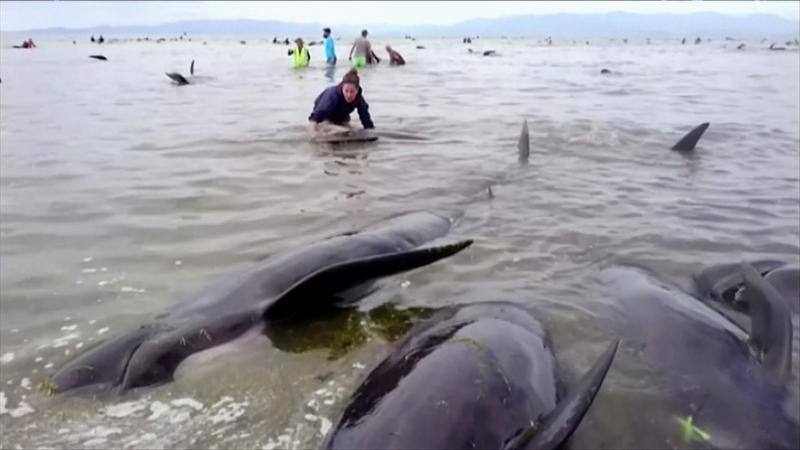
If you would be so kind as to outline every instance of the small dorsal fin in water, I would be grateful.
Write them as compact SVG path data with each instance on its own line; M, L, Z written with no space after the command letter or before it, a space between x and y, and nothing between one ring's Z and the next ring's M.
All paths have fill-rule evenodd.
M453 255L470 246L473 240L466 240L455 243L434 247L429 247L400 252L354 259L325 267L299 281L289 288L277 299L263 306L262 314L267 320L281 319L292 316L295 312L312 310L326 305L316 305L312 302L329 301L331 295L322 295L326 293L341 292L372 280L421 267Z
M167 76L174 81L179 85L185 85L190 84L188 80L180 74L175 72L171 73L166 73L166 77Z
M604 353L584 376L576 387L541 421L537 424L532 424L524 429L518 431L503 445L503 450L532 449L552 449L559 448L572 434L579 424L592 403L604 380L613 360L619 344L618 339L611 343Z
M518 142L519 158L519 162L524 163L528 161L530 149L528 124L527 125L527 120L524 120Z
M694 150L695 146L706 130L709 126L708 121L696 127L687 134L679 141L672 147L672 150L683 151L690 151Z
M190 75L194 75L194 68L195 60L192 60L190 66Z
M749 304L751 319L750 342L763 355L762 364L766 370L780 382L788 381L791 371L792 345L792 332L791 315L786 302L776 288L769 283L764 278L753 266L743 261L741 265L745 286L747 290L743 300Z

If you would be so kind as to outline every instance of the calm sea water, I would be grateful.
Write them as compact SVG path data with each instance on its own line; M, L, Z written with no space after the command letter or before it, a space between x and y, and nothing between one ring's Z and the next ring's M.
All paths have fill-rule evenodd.
M364 301L363 310L388 302L404 307L505 300L527 304L553 335L556 355L568 384L577 380L614 336L615 322L598 298L597 271L613 265L643 266L688 290L692 273L707 265L750 258L798 259L800 241L800 59L797 51L771 52L757 40L740 52L730 40L683 46L678 42L556 42L550 47L533 40L437 39L389 42L409 61L405 67L380 66L361 70L362 84L376 127L425 139L384 138L372 144L335 149L306 142L303 127L317 93L340 79L347 68L323 69L321 47L312 48L312 68L293 71L285 48L260 39L209 39L189 42L92 44L40 39L36 50L15 50L2 41L0 83L0 422L2 447L149 447L211 448L314 447L369 369L391 350L390 344L376 335L335 360L324 347L298 353L283 351L258 335L193 358L179 369L175 383L118 396L43 396L35 386L87 346L148 321L174 303L271 255L410 209L464 213L446 240L475 238L472 248L441 263L385 280L382 289ZM575 437L576 443L593 447L694 446L679 440L670 398L647 380L656 376L623 347L599 396ZM694 155L684 156L668 150L684 133L705 120L712 123ZM516 143L523 118L529 121L532 151L529 165L518 164ZM173 86L163 72L187 72L195 59L195 85ZM470 54L466 49L498 51L496 58ZM337 333L336 322L307 333ZM336 51L345 57L350 44L339 40ZM87 58L89 54L105 54L107 63ZM386 42L373 40L382 57ZM353 313L349 320L366 321L364 314Z

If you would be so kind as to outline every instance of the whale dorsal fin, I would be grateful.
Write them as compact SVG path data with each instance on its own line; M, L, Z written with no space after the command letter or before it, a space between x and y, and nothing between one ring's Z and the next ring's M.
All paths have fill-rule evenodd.
M276 299L263 306L262 315L268 319L277 319L290 316L295 312L324 305L314 305L316 301L329 299L331 294L344 291L374 279L399 273L427 265L447 257L454 255L472 244L472 239L451 244L354 259L324 267L294 284Z
M503 446L503 450L534 449L552 449L559 448L572 434L591 405L604 380L612 362L619 344L619 340L615 340L584 376L576 387L541 421L517 431L513 437Z
M749 304L751 319L750 342L763 357L762 363L766 370L780 382L784 382L788 380L791 371L792 345L792 331L791 316L786 302L776 288L769 283L764 278L753 266L743 261L741 265L746 291L743 296L743 300Z
M529 134L527 120L524 120L518 142L519 158L519 162L524 163L528 161L530 151Z
M194 75L194 68L195 60L192 60L190 66L190 75Z
M695 146L706 130L709 126L708 122L701 124L692 130L673 146L671 150L684 151L690 151L694 150Z

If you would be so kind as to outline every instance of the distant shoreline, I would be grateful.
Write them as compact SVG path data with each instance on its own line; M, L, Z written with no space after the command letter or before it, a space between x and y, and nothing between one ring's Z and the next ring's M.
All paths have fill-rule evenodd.
M119 38L165 38L176 37L185 32L190 36L217 36L221 35L265 37L317 36L324 26L332 26L335 35L344 36L356 35L362 27L369 29L372 35L402 38L407 35L418 37L463 37L467 36L502 37L542 37L586 39L596 38L665 38L686 37L723 38L729 36L738 39L757 37L798 37L800 33L800 22L769 14L733 15L713 13L667 14L604 13L600 14L554 14L513 16L490 19L477 19L446 26L404 26L373 24L337 26L332 24L298 23L264 20L198 20L173 22L149 26L99 26L80 28L55 28L20 30L0 30L0 37L37 36L62 36L76 39L93 34L101 34Z

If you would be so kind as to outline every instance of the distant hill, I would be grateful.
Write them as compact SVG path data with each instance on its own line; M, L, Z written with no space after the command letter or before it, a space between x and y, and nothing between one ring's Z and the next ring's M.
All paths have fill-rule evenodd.
M800 35L800 20L794 21L771 15L761 14L738 16L713 13L673 14L639 14L617 12L602 14L557 14L512 16L492 19L476 19L448 26L402 26L371 24L364 25L374 35L402 36L408 34L418 37L425 36L471 36L592 37L675 37L686 36L717 37L730 36L735 38ZM91 34L103 34L109 37L174 37L185 32L190 35L247 35L267 38L300 36L311 37L320 35L323 24L315 23L295 23L259 20L192 20L173 22L152 26L100 26L77 29L54 28L8 32L2 34L85 36ZM348 36L357 34L362 26L331 26L336 36Z
M473 20L461 23L451 28L459 34L468 35L484 35L528 36L579 37L677 37L682 36L751 37L767 35L797 35L800 31L800 20L792 21L776 16L761 14L742 16L725 15L714 13L674 14L659 14L647 15L617 12L604 14L560 14L515 16L502 18Z

